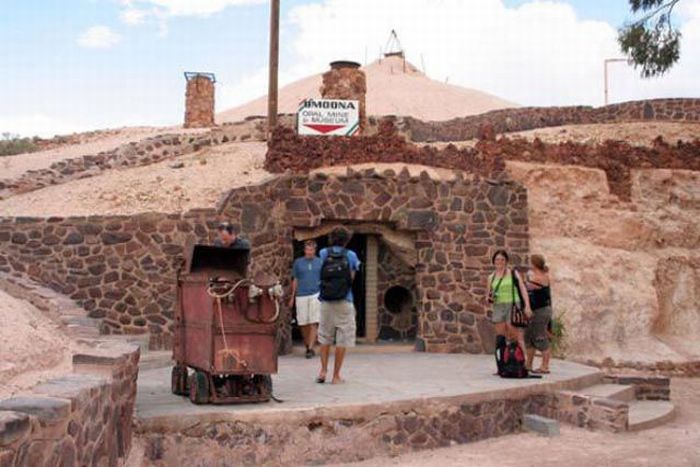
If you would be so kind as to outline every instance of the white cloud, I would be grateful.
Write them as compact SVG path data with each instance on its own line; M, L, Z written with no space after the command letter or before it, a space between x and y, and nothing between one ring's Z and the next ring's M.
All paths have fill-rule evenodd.
M230 6L235 6L267 3L267 0L128 0L121 3L129 9L133 9L133 5L137 4L153 6L161 10L169 16L208 16L212 14L220 12Z
M124 23L132 25L136 25L143 24L149 15L149 11L136 8L127 8L120 13L120 18Z
M109 27L99 25L88 28L78 39L77 42L81 47L90 48L109 48L117 44L121 41L121 36L110 29Z
M148 23L153 23L157 25L159 37L165 37L168 33L168 18L177 16L182 17L191 16L206 17L219 12L231 6L249 5L265 3L269 0L120 0L123 9L120 13L120 19L125 23L132 26Z
M603 104L603 59L621 56L616 39L618 26L599 21L581 20L571 5L561 1L534 1L510 9L499 0L325 0L293 8L285 22L294 32L281 40L296 56L296 62L285 70L294 70L293 76L323 72L330 61L343 58L364 62L366 52L370 62L377 58L379 48L385 45L391 29L397 30L409 61L420 67L423 60L428 73L432 78L482 90L525 105ZM611 69L611 99L615 101L664 96L700 96L700 81L694 79L700 72L700 0L686 0L686 5L679 16L683 23L682 61L663 79L641 80L636 72L622 64ZM241 92L252 88L249 80L241 84ZM266 91L260 84L258 94L248 96L252 98ZM239 92L229 88L229 95L241 96Z

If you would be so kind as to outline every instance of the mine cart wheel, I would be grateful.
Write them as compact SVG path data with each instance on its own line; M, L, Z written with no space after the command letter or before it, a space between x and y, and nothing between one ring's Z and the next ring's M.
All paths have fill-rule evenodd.
M189 397L191 401L196 404L205 404L209 402L210 390L208 375L200 371L196 371L189 376Z
M172 369L171 378L171 387L172 393L178 395L183 396L188 394L187 387L188 378L187 371L187 367L179 365L175 365Z
M269 396L272 394L273 386L272 379L271 375L256 375L255 377L256 383L256 387L260 388L261 394Z

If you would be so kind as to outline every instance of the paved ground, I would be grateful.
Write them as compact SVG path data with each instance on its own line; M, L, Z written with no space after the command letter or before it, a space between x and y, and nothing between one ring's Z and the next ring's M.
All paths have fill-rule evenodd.
M598 370L570 362L556 361L552 363L553 373L544 379L506 380L494 376L495 365L490 355L451 355L420 353L387 353L369 354L357 352L347 355L344 377L348 381L340 385L314 383L319 367L319 358L308 360L298 355L280 357L278 375L274 376L274 394L285 402L223 406L198 406L191 404L187 398L176 396L170 393L170 367L143 371L139 374L136 416L140 422L167 417L175 417L223 414L240 416L294 410L356 406L426 398L472 395L480 399L491 397L503 397L503 391L520 391L535 390L534 385L557 386L597 374Z
M679 378L672 380L671 397L677 408L677 417L668 424L640 432L615 434L592 432L562 424L560 437L548 438L529 433L510 435L469 444L405 454L394 458L380 457L351 465L355 467L379 467L392 466L415 467L438 465L442 467L459 467L469 465L484 467L667 467L700 467L700 378Z

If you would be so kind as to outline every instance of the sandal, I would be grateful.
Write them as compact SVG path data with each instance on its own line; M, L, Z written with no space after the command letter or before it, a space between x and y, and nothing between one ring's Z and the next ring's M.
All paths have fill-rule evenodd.
M531 370L531 373L536 374L550 374L550 371L547 369L538 369L534 370L535 369Z
M325 383L325 377L322 377L318 376L315 380L316 383L323 384Z

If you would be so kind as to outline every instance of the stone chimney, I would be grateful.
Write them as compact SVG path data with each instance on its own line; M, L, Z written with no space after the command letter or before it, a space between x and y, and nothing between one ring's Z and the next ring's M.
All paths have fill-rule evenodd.
M215 92L215 77L213 73L199 73L185 72L185 77L187 81L186 96L186 102L184 128L198 128L214 126Z
M320 91L322 97L329 99L355 100L359 101L359 111L360 125L359 130L356 134L360 135L366 126L366 77L364 72L360 68L360 64L352 61L335 61L330 63L331 69L322 75L323 82Z

